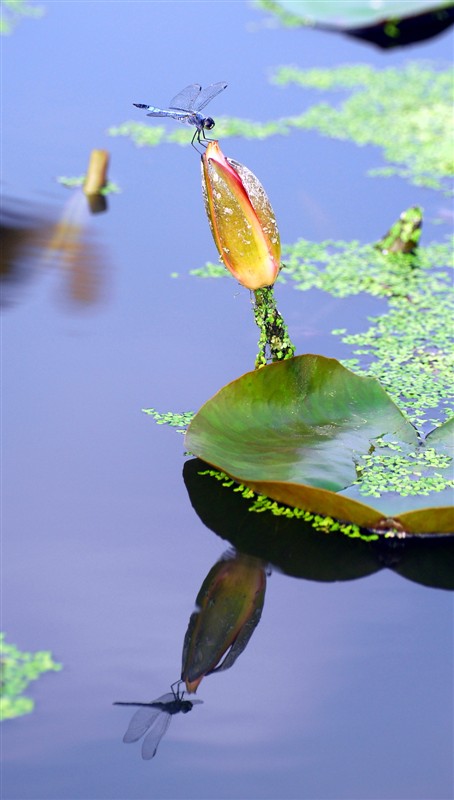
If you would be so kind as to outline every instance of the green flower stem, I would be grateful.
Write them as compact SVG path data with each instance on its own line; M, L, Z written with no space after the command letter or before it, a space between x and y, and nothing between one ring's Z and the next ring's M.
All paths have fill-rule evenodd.
M260 330L260 337L258 343L259 348L255 363L255 369L265 366L269 359L273 362L287 359L293 356L295 352L295 348L290 339L286 325L281 315L277 309L272 286L258 289L254 291L254 315L256 323Z

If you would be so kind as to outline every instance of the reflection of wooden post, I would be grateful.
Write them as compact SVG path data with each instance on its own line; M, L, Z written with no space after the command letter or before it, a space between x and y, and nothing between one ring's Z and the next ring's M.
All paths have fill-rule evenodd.
M107 178L107 173L109 161L109 153L105 150L92 150L89 163L86 177L83 188L84 193L87 197L92 213L96 213L106 210L107 204L105 196L100 194L101 189L105 186Z

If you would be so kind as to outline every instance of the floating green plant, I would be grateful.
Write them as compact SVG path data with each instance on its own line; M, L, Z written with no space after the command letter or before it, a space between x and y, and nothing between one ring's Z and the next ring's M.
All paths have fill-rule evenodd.
M353 354L364 358L348 362L362 377L323 356L282 357L280 331L272 330L278 345L271 370L263 347L260 377L248 373L219 391L193 418L185 441L189 451L266 498L295 507L313 515L324 513L330 518L348 520L362 527L426 534L452 531L448 491L453 485L444 473L450 464L442 451L451 426L444 426L436 450L421 441L403 409L420 428L428 422L423 416L429 407L442 417L447 411L451 382L449 329L453 306L447 274L451 251L435 246L436 260L418 250L422 217L421 208L414 207L403 214L378 244L366 246L357 243L329 242L318 245L301 241L286 249L285 269L279 279L294 281L298 290L317 288L341 297L363 292L388 299L389 313L372 321L376 324ZM283 82L293 80L312 87L378 89L370 67L337 69L334 80L330 71L279 73ZM235 278L252 290L268 286L265 279L245 280L248 262L242 255L239 262L243 272L230 264L231 247L217 241L225 229L231 232L230 207L224 203L211 226L223 261ZM236 162L224 162L221 177L234 195L240 180ZM438 149L439 161L429 163L429 170L446 176L454 171L442 145ZM359 143L385 144L381 137L371 139L358 124L353 138ZM386 94L390 94L397 70L383 71ZM385 436L405 454L389 459ZM311 127L312 121L307 115L290 121L291 126ZM433 104L433 86L447 89L435 80L422 86ZM442 124L431 144L448 138L443 113ZM376 95L375 104L380 121L387 116ZM379 362L381 382L370 381ZM366 118L370 127L372 99L369 95ZM209 150L219 146L211 142L202 160L205 169ZM156 411L148 410L160 422L170 421ZM428 493L441 495L427 504L423 500ZM239 207L248 209L246 189ZM363 122L352 97L356 122ZM352 343L346 329L340 330L345 342ZM210 194L209 212L218 209ZM333 125L328 130L340 136L340 129ZM406 163L418 169L413 155ZM367 505L361 495L375 498ZM402 153L391 151L397 163ZM210 264L209 275L219 274ZM275 271L269 281L274 282L279 272ZM177 131L172 138L184 135Z
M34 701L30 698L23 695L30 682L39 678L42 673L49 671L58 671L62 669L62 665L53 661L51 653L47 651L39 651L34 653L22 652L14 645L4 642L5 635L1 632L0 637L1 690L0 699L0 720L17 717L31 712L34 707Z
M297 401L307 376L304 369L294 387L292 382L282 397L279 383L257 394L254 401L254 423L248 418L244 431L240 420L244 405L248 410L250 403L242 394L231 423L226 422L230 407L224 408L219 402L223 392L232 388L234 383L217 394L215 404L215 416L220 414L225 423L218 431L218 421L211 420L202 433L203 443L193 440L194 424L189 431L187 445L191 452L236 477L236 482L251 489L263 488L263 497L253 510L268 510L275 514L280 502L298 506L311 516L311 524L319 525L318 512L325 510L328 519L349 519L367 527L393 525L397 516L407 530L432 532L449 530L448 508L450 492L453 488L451 455L446 452L446 443L452 432L452 423L441 425L442 419L452 414L452 358L451 336L454 299L450 271L452 263L452 242L448 240L425 247L418 246L421 223L421 210L414 208L408 210L376 245L362 245L357 242L328 241L318 244L302 240L284 248L285 267L278 280L292 282L299 291L317 289L341 298L363 293L388 300L388 312L371 319L372 325L367 332L350 335L345 327L334 331L346 343L356 345L353 358L343 363L360 375L376 377L387 391L389 400L382 399L384 410L391 411L391 397L419 430L440 426L423 443L407 421L404 435L393 437L392 425L386 419L359 449L353 446L349 466L353 473L329 484L328 473L339 458L341 462L347 452L335 444L326 461L319 452L333 435L336 427L332 398L325 410L324 423L326 433L318 443L318 422L309 426L316 438L305 444L305 451L310 459L311 447L315 447L316 459L302 478L280 477L278 486L272 475L274 450L289 453L294 436L292 425L301 425L300 411L291 414L282 428L284 438L274 446L270 440L255 465L266 463L260 478L249 475L251 456L257 450L262 433L257 420L262 402L265 415L265 437L278 436L285 405L293 399ZM330 362L319 356L310 356L322 376L320 386L308 388L304 408L320 409L321 391L327 391L328 373L325 366ZM341 394L349 386L353 393L347 404L344 422L351 412L352 397L357 398L353 372L348 378L339 373L340 382L334 391ZM240 431L246 449L239 457L236 451L228 465L224 458L232 444L229 429L236 443ZM370 395L371 407L359 413L358 420L378 421L376 402ZM336 498L316 497L320 457L323 464L320 487L336 494ZM198 275L228 275L224 267L209 264L206 270L197 270ZM367 504L383 514L364 512L366 498L380 498ZM274 408L275 418L271 427L266 422L267 407ZM243 375L242 393L252 386L252 378ZM199 425L213 399L196 416ZM352 417L352 434L357 435L357 421ZM299 482L300 490L284 488ZM395 248L414 252L392 252ZM313 491L306 486L314 480Z
M167 140L165 129L163 126L152 126L139 122L130 121L117 126L113 126L107 130L109 136L116 137L127 137L131 139L133 143L140 147L145 146L155 146Z
M361 377L346 369L336 360L317 355L304 355L277 362L246 374L225 386L203 405L190 424L184 441L189 452L259 494L293 507L354 523L363 528L386 530L391 528L416 534L452 533L454 522L450 506L453 484L448 470L451 462L449 449L454 427L453 420L437 428L422 441L414 428L377 381L369 377ZM407 457L408 464L389 462L394 475L386 476L386 462L393 450ZM362 474L369 472L366 491L362 493ZM372 495L368 490L376 477L376 491ZM383 459L368 459L373 451ZM411 489L416 478L416 491Z
M349 334L346 327L332 332L341 336L344 343L354 346L354 358L342 362L360 374L375 376L416 426L420 428L434 422L433 416L428 418L427 413L436 409L439 419L446 419L452 412L452 317L454 310L454 296L452 290L452 240L419 248L415 256L400 253L383 254L376 247L355 242L324 242L319 245L301 239L295 245L284 248L285 278L294 281L298 290L305 291L315 287L340 298L363 293L388 299L388 312L370 319L372 326L365 332Z
M341 298L363 293L388 300L387 312L371 319L371 326L364 332L349 334L347 327L332 330L333 334L341 336L343 342L354 347L352 359L343 360L344 364L360 374L375 376L417 427L432 425L452 414L452 319L454 311L454 296L452 290L453 240L449 238L442 242L419 247L415 255L402 253L383 253L376 245L363 245L356 241L349 242L328 240L317 244L301 238L295 244L283 246L284 267L277 281L293 282L298 291L317 289ZM228 275L222 265L211 263L190 273L199 277L224 277ZM427 414L436 410L438 416Z
M385 159L395 165L380 172L377 168L372 175L400 175L416 185L445 190L449 188L446 178L454 176L454 162L452 144L452 110L454 91L451 69L438 69L426 64L411 62L400 68L393 67L379 70L367 65L348 65L331 69L301 70L295 67L281 67L275 73L274 82L282 86L292 84L321 91L350 91L349 97L339 105L325 103L311 107L298 118L293 118L289 125L304 129L314 129L331 138L350 140L361 146L369 144L382 148Z
M84 175L71 177L61 176L57 178L57 182L61 185L67 188L78 188L84 185L86 177ZM99 194L106 195L120 193L121 191L118 185L112 181L108 181L105 186L100 189Z
M20 20L26 17L36 19L40 17L44 14L44 9L34 4L29 3L24 0L2 0L1 5L0 28L0 35L10 35Z
M340 363L317 356L298 357L275 383L276 374L268 372L262 386L250 374L224 388L198 412L189 429L186 442L190 451L240 482L270 498L314 512L327 511L333 517L350 520L367 527L397 526L415 532L449 531L448 506L452 487L451 456L444 451L453 423L439 427L440 437L431 434L423 443L412 426L395 412L389 394L420 428L427 423L423 412L430 407L441 417L447 413L452 391L451 319L454 311L449 266L452 261L451 243L419 249L422 209L414 207L407 210L376 245L327 241L319 245L302 240L284 250L285 267L280 279L295 282L297 290L320 289L342 298L363 292L388 300L389 312L371 321L377 324L360 338L362 347L353 353L363 358L350 360L350 366L362 375L374 375L374 366L388 395L376 384L356 384L355 374L339 371ZM364 425L372 425L360 442L360 431ZM378 497L366 509L364 497ZM208 267L208 275L219 274L212 264ZM361 410L358 405L362 393L367 400ZM343 336L346 343L355 337ZM355 464L357 480L351 471ZM347 334L345 327L336 333Z
M441 453L430 447L416 449L408 447L404 448L402 444L396 441L379 438L375 440L372 452L362 455L357 463L358 480L356 482L362 495L374 497L378 497L387 492L395 492L403 496L415 495L422 496L428 496L433 492L441 492L448 488L454 488L452 465L452 457L445 453Z
M414 184L448 192L454 172L454 161L452 147L452 110L454 91L451 70L438 68L426 63L410 62L401 67L392 67L380 70L367 65L347 65L329 69L302 70L295 67L284 66L277 69L273 79L277 85L296 84L302 88L327 92L349 92L348 98L343 101L313 105L300 114L262 122L253 122L245 119L216 117L216 137L222 139L232 136L261 139L276 135L288 135L295 130L318 130L323 136L352 141L361 146L373 145L382 149L383 156L391 165L370 170L368 175L384 177L398 175ZM129 121L108 131L110 136L126 136L139 146L155 146L163 142L173 142L183 145L190 145L187 131L179 129L167 133L164 127Z
M149 408L145 409L142 409L142 411L152 417L158 425L169 425L169 426L181 429L177 432L184 432L194 416L196 412L164 412L162 413L153 408Z
M366 541L373 541L379 538L378 534L364 532L355 524L343 523L331 517L315 514L309 511L293 507L283 505L265 495L258 494L243 484L237 483L223 472L213 469L207 469L199 472L199 474L212 478L221 483L223 487L241 495L245 500L250 501L249 512L261 514L267 512L277 517L301 520L309 524L316 530L323 533L329 533L338 532L351 538L360 538Z

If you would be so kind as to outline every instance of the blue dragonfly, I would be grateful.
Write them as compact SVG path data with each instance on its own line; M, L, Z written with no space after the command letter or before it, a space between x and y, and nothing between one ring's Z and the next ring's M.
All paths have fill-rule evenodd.
M171 101L167 109L162 109L151 105L134 103L135 107L148 110L147 116L171 118L188 125L194 125L196 129L191 142L192 146L196 138L199 144L203 144L201 138L206 141L205 130L212 130L215 126L214 120L210 117L204 117L200 112L211 100L226 88L228 84L223 81L210 85L203 89L199 84L191 84L178 93Z
M137 741L146 734L142 744L142 759L149 760L155 756L159 744L168 729L172 716L181 713L189 713L194 705L203 703L203 701L195 699L189 700L184 699L185 692L180 692L179 686L182 681L178 681L171 686L171 691L148 703L142 702L124 702L118 701L113 704L118 705L139 707L131 719L127 730L123 738L123 742L128 743ZM177 689L173 690L176 684Z

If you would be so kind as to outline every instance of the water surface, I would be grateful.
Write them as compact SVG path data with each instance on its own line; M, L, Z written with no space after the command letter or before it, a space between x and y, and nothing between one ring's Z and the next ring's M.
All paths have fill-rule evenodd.
M3 626L10 640L25 650L51 649L64 671L45 676L28 690L37 703L33 714L3 724L4 800L93 800L155 798L250 798L340 800L445 800L452 796L453 696L453 595L403 578L387 568L359 580L323 582L286 576L275 570L269 579L262 619L248 647L231 670L205 679L198 693L205 705L174 719L153 763L142 762L138 746L121 744L131 711L112 706L113 700L150 700L164 693L179 675L182 641L200 584L227 545L204 526L193 510L182 478L184 440L171 429L156 426L140 409L195 410L221 386L253 367L256 339L248 293L231 281L203 281L188 277L188 271L216 258L201 202L198 156L189 148L138 149L126 140L108 138L106 129L127 119L141 119L132 102L164 103L187 83L226 80L230 85L209 111L263 120L299 111L303 101L296 87L282 91L268 83L270 68L286 62L315 67L362 62L382 67L403 64L407 58L450 60L451 34L403 51L381 53L364 44L316 32L262 28L262 15L243 3L47 3L43 20L24 20L4 46L4 197L22 213L54 221L72 196L53 181L56 176L82 174L93 146L111 150L111 175L123 192L108 199L109 212L89 218L82 240L90 267L82 298L68 269L29 252L4 294L4 358L5 477ZM366 168L383 164L378 150L320 138L313 132L258 142L231 138L223 149L258 173L271 198L283 240L332 238L377 240L406 206L424 205L426 242L442 234L432 222L446 203L440 195L402 182L366 179ZM342 325L360 331L385 303L364 297L335 300L319 292L297 293L288 285L277 288L278 301L299 351L345 358L351 354L329 331Z

